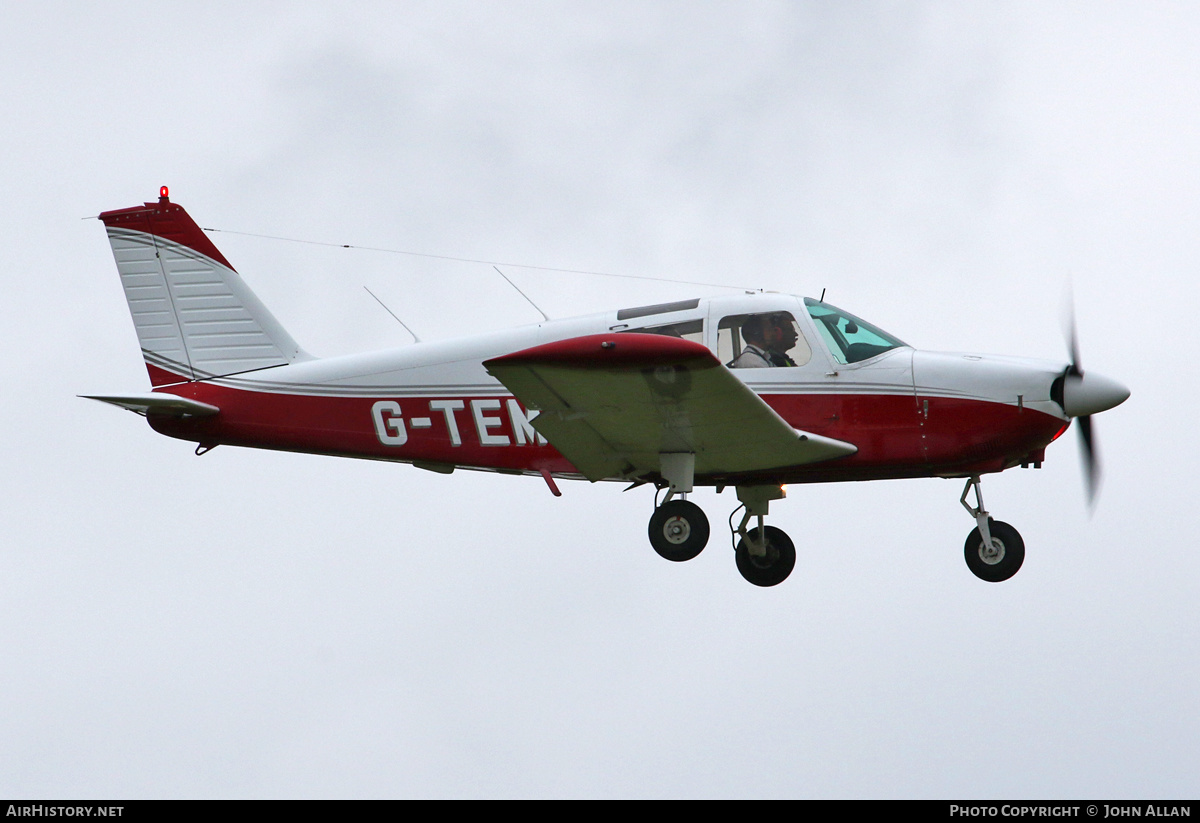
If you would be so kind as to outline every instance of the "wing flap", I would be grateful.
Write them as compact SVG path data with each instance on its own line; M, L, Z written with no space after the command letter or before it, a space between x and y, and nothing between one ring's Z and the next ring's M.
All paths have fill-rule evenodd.
M525 404L541 412L532 425L591 481L611 477L632 477L659 470L661 453L685 452L696 454L696 474L736 474L821 461L856 453L854 445L794 429L718 361L706 347L690 341L658 335L629 334L592 335L539 346L484 362L485 367Z

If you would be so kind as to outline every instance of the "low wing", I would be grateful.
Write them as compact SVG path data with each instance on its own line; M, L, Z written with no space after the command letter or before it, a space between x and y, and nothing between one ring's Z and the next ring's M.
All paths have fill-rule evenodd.
M591 481L612 477L633 477L660 470L661 453L694 453L696 474L736 474L811 463L854 454L855 445L794 429L700 344L661 335L628 333L586 336L547 344L488 360L482 365L526 405L541 412L532 425Z
M163 414L171 416L210 416L219 413L219 407L171 394L155 392L117 396L80 396L86 399L91 399L115 405L143 415L150 413Z

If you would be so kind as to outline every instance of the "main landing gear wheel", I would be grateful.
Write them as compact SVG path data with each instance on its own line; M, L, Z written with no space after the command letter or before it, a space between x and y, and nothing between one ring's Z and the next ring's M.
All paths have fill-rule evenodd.
M736 563L739 571L746 580L755 585L762 587L774 586L784 581L790 574L795 566L796 554L793 542L782 530L767 525L763 530L765 534L765 554L758 556L750 553L749 541L760 543L759 530L755 529L740 540L736 548Z
M1007 580L1017 573L1024 561L1025 549L1023 541L1017 530L1007 523L989 520L992 543L990 548L985 546L978 527L971 531L965 543L965 560L972 573L981 579L990 582L1001 582Z
M685 500L670 500L656 509L650 521L648 531L650 542L656 552L665 559L676 562L687 561L697 556L706 545L710 532L708 520L702 509L695 504Z

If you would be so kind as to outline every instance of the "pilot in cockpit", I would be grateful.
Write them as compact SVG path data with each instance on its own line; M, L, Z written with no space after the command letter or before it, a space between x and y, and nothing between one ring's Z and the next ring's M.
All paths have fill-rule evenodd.
M746 319L741 328L741 334L746 344L741 354L726 365L732 368L765 368L797 365L787 353L797 342L798 335L790 315L786 311L768 314L752 315Z

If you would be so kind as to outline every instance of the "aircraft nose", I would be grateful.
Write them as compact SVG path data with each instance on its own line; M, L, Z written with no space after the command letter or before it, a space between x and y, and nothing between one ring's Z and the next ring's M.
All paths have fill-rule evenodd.
M1130 395L1130 390L1119 382L1092 372L1081 375L1075 374L1067 375L1063 388L1063 407L1066 414L1071 417L1081 417L1105 411L1123 403Z

